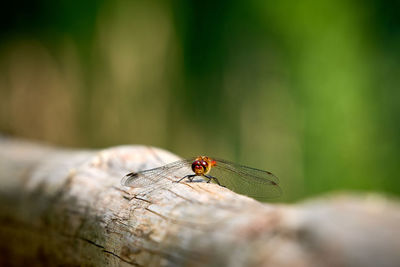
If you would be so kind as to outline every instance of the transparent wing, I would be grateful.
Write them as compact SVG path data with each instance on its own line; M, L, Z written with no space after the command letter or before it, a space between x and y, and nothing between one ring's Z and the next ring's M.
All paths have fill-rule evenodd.
M128 173L121 181L121 184L125 186L136 187L145 187L153 185L156 183L159 183L166 179L170 178L170 175L182 175L184 176L188 174L193 174L190 167L194 159L187 159L185 160L181 160L177 161L158 167L151 169L135 172Z
M273 174L271 172L249 167L225 160L213 158L217 163L211 170L210 174L218 179L220 183L238 193L244 194L259 199L266 199L279 197L282 193L281 189L279 186L279 179Z
M260 170L224 160L212 158L218 163L211 169L211 175L217 178L222 185L238 193L247 195L259 199L267 199L279 197L282 193L278 184L279 180L275 175L268 171ZM192 162L197 158L192 158L181 160L174 162L155 168L127 174L121 181L122 185L136 188L147 187L151 186L151 191L167 186L171 186L171 181L177 180L189 174L193 174L191 167Z

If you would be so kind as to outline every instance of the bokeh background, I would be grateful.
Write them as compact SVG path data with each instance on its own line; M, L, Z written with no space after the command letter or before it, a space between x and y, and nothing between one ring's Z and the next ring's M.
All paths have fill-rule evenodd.
M327 0L323 1L180 1L95 0L79 1L20 0L2 6L0 18L0 133L37 140L61 146L83 148L100 148L124 144L144 144L164 148L184 157L202 154L212 155L275 172L280 178L284 194L280 201L293 201L321 193L342 190L371 191L400 195L400 27L399 2L390 0L348 1Z

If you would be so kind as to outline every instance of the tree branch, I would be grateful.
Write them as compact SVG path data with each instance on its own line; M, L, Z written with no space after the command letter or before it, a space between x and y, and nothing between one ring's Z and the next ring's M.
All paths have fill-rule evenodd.
M166 265L193 266L398 266L400 262L399 250L400 246L400 211L398 203L376 195L352 196L343 195L320 199L291 206L262 204L250 198L236 194L215 184L199 183L169 183L162 187L130 189L120 185L121 178L128 172L159 166L179 158L163 150L142 146L122 146L99 151L68 150L2 138L0 145L0 266L38 265L153 266Z

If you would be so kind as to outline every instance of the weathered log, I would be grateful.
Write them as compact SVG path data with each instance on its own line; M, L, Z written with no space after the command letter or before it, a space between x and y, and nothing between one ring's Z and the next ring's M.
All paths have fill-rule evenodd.
M344 195L322 198L294 205L279 205L263 204L247 197L236 194L215 184L197 183L169 183L164 187L130 189L120 185L121 177L128 172L162 165L179 158L163 150L142 146L124 146L98 151L67 150L2 138L0 144L0 266L82 265L105 266L284 266L400 266L400 208L398 202L376 195L348 196Z

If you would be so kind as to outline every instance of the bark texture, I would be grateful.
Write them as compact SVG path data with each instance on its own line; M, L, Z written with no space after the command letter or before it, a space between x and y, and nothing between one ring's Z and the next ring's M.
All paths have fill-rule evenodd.
M175 155L156 148L141 146L123 146L97 151L69 150L2 138L0 144L0 266L38 265L118 266L400 266L400 208L397 202L375 194L353 196L344 194L316 199L293 205L278 205L264 204L213 184L199 183L168 184L164 187L130 189L120 185L121 178L128 172L159 166L178 159Z

